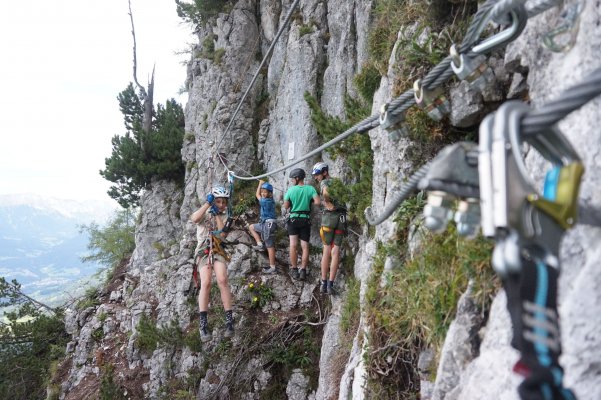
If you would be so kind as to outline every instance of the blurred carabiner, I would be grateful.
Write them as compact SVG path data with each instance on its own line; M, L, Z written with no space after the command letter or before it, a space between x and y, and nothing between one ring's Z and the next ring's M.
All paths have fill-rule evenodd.
M525 8L522 7L515 10L511 10L508 14L511 18L511 26L492 36L483 40L483 41L472 47L471 51L477 54L486 54L499 47L505 46L505 45L513 40L521 33L525 26L528 18Z
M559 22L557 26L543 36L543 45L553 52L568 52L574 45L578 36L580 21L580 17L583 7L581 0L577 0L576 2L568 6L559 16Z

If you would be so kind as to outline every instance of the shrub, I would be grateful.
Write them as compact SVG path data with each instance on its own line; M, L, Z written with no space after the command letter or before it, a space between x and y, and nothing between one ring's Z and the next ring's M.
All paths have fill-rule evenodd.
M346 204L349 208L348 217L357 221L366 222L362 211L371 203L373 166L373 153L370 140L368 135L355 134L343 141L331 147L328 151L331 157L335 159L339 156L343 156L351 170L349 177L334 178L328 192L339 201ZM329 141L369 115L369 108L365 103L347 96L345 100L346 122L337 117L330 116L324 113L318 103L316 98L305 92L305 99L311 111L311 120L319 135L325 141Z
M381 275L386 257L392 255L401 260L403 251L397 241L387 246L380 244L374 264L374 273L368 284L366 314L370 332L368 358L371 394L375 396L398 398L409 398L419 392L415 383L419 381L416 365L420 349L427 346L440 348L456 310L457 301L466 288L470 279L474 281L473 296L483 315L487 315L492 297L499 284L489 264L492 244L481 237L473 241L458 238L452 226L445 235L427 234L419 251L413 260L405 260L400 267L390 272L383 287L380 287Z
M257 280L252 280L246 285L247 295L250 301L251 308L261 308L269 303L274 298L273 289L264 283Z

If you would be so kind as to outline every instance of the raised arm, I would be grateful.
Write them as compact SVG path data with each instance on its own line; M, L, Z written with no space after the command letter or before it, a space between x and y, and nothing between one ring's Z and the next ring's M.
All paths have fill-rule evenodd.
M261 200L261 196L260 192L262 184L266 182L260 179L256 190L256 196L257 200Z
M193 213L191 214L190 219L193 223L197 224L203 221L204 218L208 209L209 209L210 205L208 202L205 202L200 208Z

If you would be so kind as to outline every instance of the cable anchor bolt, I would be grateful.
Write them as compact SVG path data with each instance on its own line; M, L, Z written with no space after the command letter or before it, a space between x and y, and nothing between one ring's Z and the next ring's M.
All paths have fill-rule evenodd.
M450 104L448 100L444 95L443 87L438 87L430 90L423 87L421 79L417 79L414 83L413 87L416 104L426 112L430 118L436 121L440 121L444 116L450 112Z
M381 106L380 111L380 115L379 119L380 127L388 132L388 136L389 140L393 141L397 141L404 137L407 137L409 132L407 127L405 123L405 114L406 113L402 112L397 115L393 115L388 109L391 104L387 103Z
M480 225L480 204L479 199L471 198L463 199L459 201L457 209L454 216L454 221L456 222L457 232L460 236L463 236L469 239L472 239L476 237L479 231Z
M430 191L428 195L427 203L424 207L423 214L425 218L425 226L430 230L437 233L443 232L446 228L449 221L452 220L453 216L452 205L453 207L454 196L441 191Z
M472 58L458 52L454 43L451 47L450 52L452 58L451 65L452 69L459 79L467 81L471 87L475 88L481 91L495 78L491 68L486 63L486 57L483 55L478 55Z

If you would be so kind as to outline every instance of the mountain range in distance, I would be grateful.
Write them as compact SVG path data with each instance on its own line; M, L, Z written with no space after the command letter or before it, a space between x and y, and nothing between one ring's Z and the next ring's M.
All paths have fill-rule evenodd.
M58 199L26 194L28 195L0 195L0 275L10 281L15 278L22 286L23 292L48 305L56 306L73 297L81 294L84 283L98 281L92 276L103 266L92 262L82 263L81 258L89 253L87 232L81 232L81 226L94 222L103 227L117 209L117 204L108 200L80 201Z

